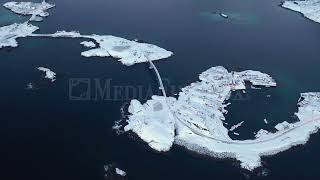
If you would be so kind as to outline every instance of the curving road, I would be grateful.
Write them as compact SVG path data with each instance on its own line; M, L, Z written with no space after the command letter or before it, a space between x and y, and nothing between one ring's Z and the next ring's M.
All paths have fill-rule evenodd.
M188 124L184 121L180 119L177 116L171 108L167 100L167 97L160 74L158 70L152 61L146 56L145 56L152 68L155 72L157 76L162 93L165 98L167 106L174 118L187 127L195 134L202 137L208 138L212 140L218 141L223 143L230 144L246 145L263 143L275 140L275 139L280 138L285 135L294 130L304 126L310 123L320 121L320 115L313 117L309 120L304 120L302 124L301 122L303 121L296 122L295 125L299 123L301 123L300 124L291 128L281 131L279 131L275 133L270 135L271 137L267 139L257 140L246 140L242 141L236 140L226 140L220 139L210 136L205 135L201 133L196 129L195 129Z

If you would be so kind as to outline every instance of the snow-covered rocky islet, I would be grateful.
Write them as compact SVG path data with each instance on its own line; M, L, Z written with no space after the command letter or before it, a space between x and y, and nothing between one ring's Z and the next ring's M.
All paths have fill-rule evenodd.
M51 80L51 82L54 82L56 79L56 73L49 69L50 68L41 67L36 68L40 71L44 72L45 74L45 78Z
M22 15L31 15L30 21L42 21L43 19L43 17L45 17L49 16L48 9L55 7L55 5L53 4L47 3L45 0L40 3L28 2L16 2L14 1L5 3L3 6L8 9L12 11L17 14Z

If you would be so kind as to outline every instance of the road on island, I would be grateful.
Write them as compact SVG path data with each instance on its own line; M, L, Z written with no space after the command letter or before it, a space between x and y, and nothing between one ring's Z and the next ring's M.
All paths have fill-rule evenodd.
M315 122L320 121L320 114L316 117L312 117L310 120L306 120L300 121L296 123L294 127L280 131L270 135L271 137L267 139L257 140L246 140L242 141L234 140L226 140L215 138L214 137L205 135L199 132L193 128L188 124L182 120L178 118L174 112L172 110L167 101L167 97L160 74L158 70L152 61L146 56L145 56L148 61L149 62L151 67L155 72L157 76L157 78L159 82L160 88L165 99L167 106L174 118L184 125L189 128L190 131L199 136L207 138L213 140L228 144L247 145L254 144L258 144L276 140L276 139L280 138L286 134L287 134L292 131L308 124L311 123ZM300 124L296 125L298 123Z

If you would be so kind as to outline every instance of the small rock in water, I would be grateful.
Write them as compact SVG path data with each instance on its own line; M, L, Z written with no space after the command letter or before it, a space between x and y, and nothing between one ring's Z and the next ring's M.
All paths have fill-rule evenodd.
M117 133L115 134L120 135L124 133L123 126L121 123L122 123L123 119L119 119L121 120L115 121L115 123L112 127L112 129Z
M239 136L241 134L234 132L233 133L234 135Z
M241 125L245 122L243 121L231 127L229 131L233 131L241 126L243 126Z
M29 90L33 90L34 88L34 87L33 83L29 82L31 83L28 83L26 89Z
M223 13L219 13L220 16L227 19L228 17L229 16Z
M48 68L42 67L41 67L36 68L40 71L45 72L45 78L52 80L50 81L53 82L56 80L56 73L52 71Z
M116 174L120 175L121 176L126 176L126 172L118 168L114 169L116 170Z
M104 166L105 175L105 179L107 180L111 179L109 180L118 179L126 179L126 175L128 174L124 171L116 167L117 166L113 164L109 164Z

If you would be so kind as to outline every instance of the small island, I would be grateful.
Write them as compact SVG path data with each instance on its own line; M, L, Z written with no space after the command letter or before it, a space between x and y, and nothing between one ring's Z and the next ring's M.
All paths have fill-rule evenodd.
M48 3L44 0L44 1L40 3L26 2L8 2L3 5L6 8L12 11L17 14L22 15L31 15L30 21L42 21L43 19L43 17L45 17L49 16L49 12L48 14L47 10L52 8L56 6L54 4L50 4Z
M148 62L148 58L153 61L167 58L173 55L173 53L155 45L144 43L140 43L133 40L133 41L122 38L109 35L82 35L78 32L74 31L69 32L63 31L57 31L56 33L50 34L33 34L29 36L38 37L65 38L80 38L89 39L97 43L100 47L94 48L93 44L88 42L80 42L87 47L93 47L93 49L85 51L80 54L85 57L108 57L110 56L119 59L120 62L127 66L135 65L133 64Z
M41 71L45 73L45 77L44 75L45 78L51 80L49 81L54 82L56 79L56 73L49 69L50 68L43 67L39 67L37 68L40 72Z

